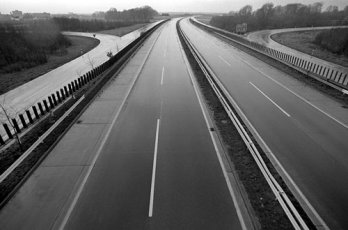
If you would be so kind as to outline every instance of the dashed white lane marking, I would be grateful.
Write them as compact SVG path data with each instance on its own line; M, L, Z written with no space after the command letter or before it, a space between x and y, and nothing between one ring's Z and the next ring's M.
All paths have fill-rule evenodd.
M163 85L164 81L164 73L165 69L163 66L162 70L161 79L161 85Z
M280 110L287 116L290 117L290 114L288 113L276 103L262 91L256 86L251 82L248 82L256 89L271 102Z
M232 65L221 56L219 55L218 57L225 63L229 66L230 66Z
M153 204L154 200L155 184L156 168L157 160L158 146L158 142L160 123L160 119L157 119L157 124L155 142L154 156L153 163L152 177L151 186L150 198L149 211L149 217L152 217L153 213Z

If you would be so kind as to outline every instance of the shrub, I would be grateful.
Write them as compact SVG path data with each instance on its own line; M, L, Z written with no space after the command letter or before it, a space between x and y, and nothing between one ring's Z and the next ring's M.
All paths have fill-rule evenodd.
M332 29L320 32L314 39L314 43L325 49L326 49L336 54L348 56L348 29L346 28L339 28L337 29Z

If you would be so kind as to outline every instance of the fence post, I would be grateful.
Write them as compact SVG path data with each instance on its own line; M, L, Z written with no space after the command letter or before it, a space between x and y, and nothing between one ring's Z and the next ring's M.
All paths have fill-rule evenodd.
M17 133L20 133L21 131L18 125L17 120L13 118L12 121L14 127Z
M62 100L60 96L59 91L56 91L56 94L57 98L59 104L60 102L61 104Z
M65 87L64 85L65 97L68 97L69 95L68 89L66 85Z
M8 137L10 138L8 139L13 139L13 136L7 124L5 123L4 122L3 126L6 132Z
M27 125L25 120L23 114L19 114L19 117L21 122L23 126L23 128L27 128Z
M0 134L0 144L3 145L5 144L5 142Z
M48 100L50 104L50 107L53 108L54 108L54 104L51 96L48 96Z
M39 115L36 107L35 105L33 106L32 107L33 111L37 120L39 119Z
M43 103L45 107L46 112L49 112L50 110L50 109L46 100L45 98L43 101Z
M54 104L54 106L58 106L56 105L58 104L54 93L51 94Z
M61 96L62 101L66 100L65 99L64 91L62 87L60 90Z
M27 110L25 111L30 123L33 124L34 123L33 119L29 110Z

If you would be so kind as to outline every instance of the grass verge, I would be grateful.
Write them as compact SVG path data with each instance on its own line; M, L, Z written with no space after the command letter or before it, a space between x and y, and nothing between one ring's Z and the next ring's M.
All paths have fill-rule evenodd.
M336 54L329 51L325 49L314 43L315 37L324 30L314 30L312 31L300 31L294 32L278 33L271 36L272 39L281 44L289 47L299 51L316 57L342 66L348 67L348 57L341 55Z
M142 23L140 24L136 24L131 26L123 27L118 28L110 30L98 31L98 33L113 35L120 37L131 32L143 27L147 24L146 23Z
M76 36L67 36L72 44L71 46L66 49L67 53L63 55L48 55L48 62L44 64L17 72L5 74L0 74L0 95L5 93L38 77L64 64L80 56L81 56L81 49L85 53L89 51L98 45L100 41L96 39L84 37Z

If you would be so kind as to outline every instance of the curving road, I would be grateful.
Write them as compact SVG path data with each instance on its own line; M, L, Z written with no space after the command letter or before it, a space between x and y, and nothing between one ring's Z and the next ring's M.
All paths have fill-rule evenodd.
M312 62L315 61L316 63L343 71L348 72L348 68L334 63L323 60L307 54L296 50L281 44L273 40L271 37L273 34L289 32L302 31L314 30L329 29L333 28L332 26L327 26L325 27L316 27L294 28L279 29L271 30L263 30L249 33L246 38L251 41L258 43L267 47L275 49L279 51L283 52L308 60ZM347 28L348 26L336 26L335 28Z
M257 132L268 146L273 154L326 223L333 229L347 229L348 197L348 110L336 101L309 87L305 84L278 70L246 54L191 24L188 20L183 20L182 25L183 30L198 50L241 109Z
M108 58L106 54L110 51L114 54L140 36L141 32L147 30L159 22L155 22L121 37L110 35L96 33L96 38L100 40L100 44L92 50L73 60L43 75L4 94L0 96L0 101L5 103L5 107L11 108L10 111L21 112L26 109L45 98L54 92L90 70L106 61ZM78 36L93 37L93 34L89 33L75 32L65 32L65 34ZM2 126L0 128L0 135L5 133Z

